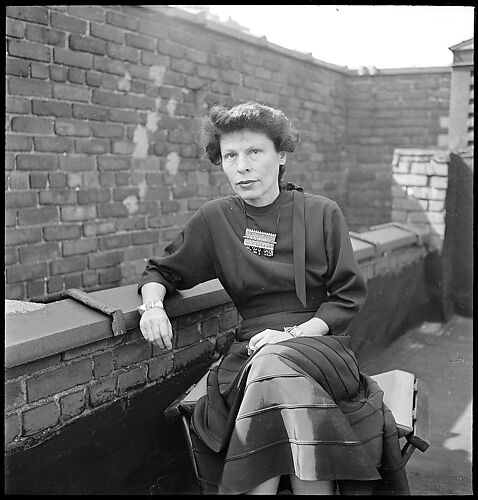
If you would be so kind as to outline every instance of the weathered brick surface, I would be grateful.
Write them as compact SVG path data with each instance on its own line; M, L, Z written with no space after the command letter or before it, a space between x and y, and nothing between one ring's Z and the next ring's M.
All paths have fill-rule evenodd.
M96 407L113 399L114 400L117 383L117 376L111 376L113 377L106 378L92 384L89 389L89 402L92 407Z
M8 411L12 409L16 408L22 405L26 402L25 394L23 390L21 380L14 380L5 383L5 410Z
M137 362L151 358L151 345L143 340L143 341L132 343L117 347L113 352L113 361L115 368L120 368L125 367Z
M118 393L119 395L123 394L129 390L135 389L140 387L146 384L146 366L138 366L118 375Z
M282 107L304 136L300 149L290 157L294 167L286 173L286 178L340 202L352 230L387 221L392 217L391 191L393 182L390 165L394 148L436 146L448 109L449 73L359 76L336 71L219 33L181 19L148 12L137 6L6 6L6 169L24 176L10 176L5 200L10 204L6 227L20 231L27 226L65 226L63 238L61 229L43 231L44 242L66 240L59 261L84 251L92 254L83 271L85 288L118 285L139 278L139 258L149 257L167 244L206 200L232 192L221 171L202 158L198 144L200 119L213 101L229 105L242 100L258 99ZM416 160L394 174L413 176L419 199L440 202L443 198L447 165L434 161L426 167ZM54 277L47 289L58 287L57 275L48 275L56 267L47 265L46 276L31 276L36 283L26 286L30 279L26 273L22 284L8 288L16 296L38 288L38 279ZM102 253L116 244L125 251L122 263L103 265ZM78 282L77 270L66 263L64 283ZM140 257L126 249L142 245L148 254ZM83 235L98 241L79 242L78 229L66 229L74 223ZM119 239L101 237L120 230Z
M5 422L4 426L5 432L4 434L5 438L5 446L9 446L12 441L21 433L21 423L20 416L14 413L5 417Z
M90 359L84 359L58 368L55 370L34 376L26 381L27 398L28 402L36 401L62 391L76 386L77 385L85 383L91 379L92 375L92 363Z
M80 391L74 392L66 395L59 398L59 403L61 410L61 414L63 418L70 418L75 416L83 412L87 405L86 394L84 388Z
M27 410L23 414L23 433L26 435L31 435L37 432L54 426L58 423L60 415L60 411L55 402L50 402L43 405Z

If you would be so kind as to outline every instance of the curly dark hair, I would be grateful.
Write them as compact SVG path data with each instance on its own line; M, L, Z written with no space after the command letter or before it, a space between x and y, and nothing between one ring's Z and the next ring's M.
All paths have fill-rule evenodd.
M284 113L277 109L255 102L246 102L234 106L229 109L221 105L213 105L208 115L203 118L201 130L201 142L207 157L214 165L221 165L222 161L220 146L220 139L222 134L234 132L245 129L266 134L273 143L276 151L294 152L299 141L299 136ZM279 171L279 184L286 166L281 164Z

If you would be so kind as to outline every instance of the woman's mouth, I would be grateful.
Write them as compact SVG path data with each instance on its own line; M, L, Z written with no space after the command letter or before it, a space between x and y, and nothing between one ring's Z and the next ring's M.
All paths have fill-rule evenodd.
M244 188L250 187L256 183L258 181L254 180L243 180L245 181L241 181L237 182L237 185Z

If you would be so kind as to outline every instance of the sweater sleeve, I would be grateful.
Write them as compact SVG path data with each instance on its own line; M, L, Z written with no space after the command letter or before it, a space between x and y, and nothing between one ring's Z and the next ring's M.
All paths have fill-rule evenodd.
M150 257L138 285L138 293L142 292L141 287L147 283L154 282L164 284L169 295L177 289L183 290L191 288L200 283L216 278L216 274L209 243L209 230L202 211L198 210L187 223L185 227L166 248L162 257Z
M365 303L366 295L366 282L358 266L353 249L345 219L337 203L332 202L325 208L324 219L324 238L327 261L327 270L325 277L328 296L319 308L315 316L323 320L329 327L329 334L336 335L343 335L347 333L348 327Z

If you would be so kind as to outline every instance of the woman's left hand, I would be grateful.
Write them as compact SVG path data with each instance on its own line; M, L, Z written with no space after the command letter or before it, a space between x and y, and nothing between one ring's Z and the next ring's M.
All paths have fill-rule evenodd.
M282 331L270 329L267 329L253 336L250 340L248 346L248 354L251 354L264 345L269 344L274 344L283 341L291 339L293 337L288 333Z

